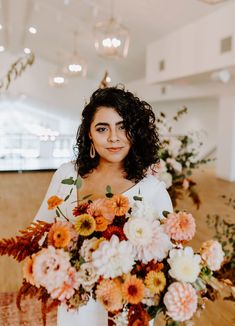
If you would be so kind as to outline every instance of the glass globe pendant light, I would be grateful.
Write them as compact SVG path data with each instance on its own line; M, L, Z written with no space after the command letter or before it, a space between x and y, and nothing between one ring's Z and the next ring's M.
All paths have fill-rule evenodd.
M87 73L87 65L86 61L79 56L77 48L77 41L78 33L76 32L74 32L74 45L73 52L68 61L64 67L63 71L70 77L85 77Z
M95 44L95 48L98 54L104 57L115 58L125 58L128 53L130 36L129 31L127 28L117 22L113 15L111 10L110 18L106 21L102 21L97 23L94 27Z

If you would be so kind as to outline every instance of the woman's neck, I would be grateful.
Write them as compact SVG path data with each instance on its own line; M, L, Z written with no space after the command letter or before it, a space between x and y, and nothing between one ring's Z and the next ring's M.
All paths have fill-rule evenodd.
M125 176L123 164L123 162L119 162L115 163L106 161L101 159L98 166L97 165L96 172L98 173L105 174L107 173L115 175Z

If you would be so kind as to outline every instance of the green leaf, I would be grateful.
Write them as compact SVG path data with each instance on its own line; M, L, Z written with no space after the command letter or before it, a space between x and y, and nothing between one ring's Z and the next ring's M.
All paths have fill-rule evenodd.
M70 178L62 180L61 183L64 184L69 185L73 185L74 183L74 181L72 177L70 177Z
M107 185L106 188L106 192L108 193L112 193L112 190L110 185Z
M81 265L85 263L85 259L81 256L79 258L79 264Z
M148 314L149 314L152 319L154 318L163 310L162 307L156 306L149 306L147 309Z
M60 214L58 210L56 208L56 213L57 217L60 217Z
M177 326L180 324L177 322L172 320L168 320L166 324L166 326Z
M167 217L169 213L168 211L163 211L162 214L164 217Z
M82 200L85 200L92 196L92 194L88 194L90 195L84 195L86 196L82 197Z
M133 196L133 199L137 201L142 201L142 197L138 196Z
M67 201L70 196L71 195L67 195L64 200L65 201Z
M82 180L81 177L79 177L74 181L74 185L75 184L77 189L81 188L82 184Z

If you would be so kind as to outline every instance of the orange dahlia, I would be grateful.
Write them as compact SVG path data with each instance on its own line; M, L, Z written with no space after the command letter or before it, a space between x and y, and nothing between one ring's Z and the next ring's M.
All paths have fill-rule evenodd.
M72 233L71 226L68 222L57 222L53 224L48 234L48 244L53 246L57 248L64 248L68 246L70 242L72 237Z
M124 299L129 303L133 304L137 304L143 299L144 295L144 284L142 280L138 278L134 275L130 276L128 276L122 286L122 294Z
M122 302L122 295L121 288L118 283L112 280L108 279L106 280L102 280L98 286L97 285L96 296L97 300L104 306L107 311L113 312L121 309L123 305Z
M47 201L48 206L48 210L52 210L56 208L58 206L63 202L63 199L62 199L57 196L51 196Z
M109 222L102 216L97 216L96 218L95 216L96 226L96 231L100 231L102 232L106 230L108 226Z
M109 206L114 210L116 216L122 216L126 214L128 212L129 208L129 201L127 197L120 194L117 194L110 198L109 202Z

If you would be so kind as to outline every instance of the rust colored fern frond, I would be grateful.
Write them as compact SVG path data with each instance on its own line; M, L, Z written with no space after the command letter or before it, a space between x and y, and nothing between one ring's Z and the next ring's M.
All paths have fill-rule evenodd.
M17 307L21 312L21 303L22 299L25 299L26 297L33 298L33 297L38 299L39 300L44 297L47 296L47 297L49 296L45 288L41 287L37 287L31 284L24 280L19 290L16 299L16 303Z
M24 280L21 287L18 292L17 296L16 301L17 308L21 311L22 311L21 305L21 301L27 297L31 298L35 298L41 301L41 309L43 326L46 326L46 316L48 312L49 312L60 304L60 300L50 300L50 296L45 288L41 287L37 287L31 284ZM47 303L50 302L50 304Z
M26 257L31 255L39 250L39 241L47 231L48 232L52 224L53 223L48 223L41 221L34 222L26 229L19 232L23 235L14 237L16 238L4 239L0 240L0 255L6 255L11 256L19 262L25 259Z

